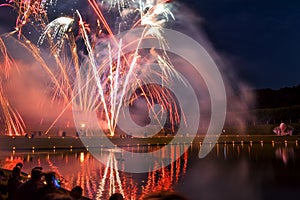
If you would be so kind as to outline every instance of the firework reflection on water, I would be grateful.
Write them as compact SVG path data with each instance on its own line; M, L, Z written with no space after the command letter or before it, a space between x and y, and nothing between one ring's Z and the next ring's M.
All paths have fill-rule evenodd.
M77 185L81 186L84 190L84 195L92 199L108 199L111 193L118 192L123 193L126 199L139 199L144 195L155 191L166 190L174 190L176 186L180 181L180 177L186 173L188 160L188 152L185 153L183 157L165 168L155 171L150 171L149 173L139 174L140 175L122 172L122 156L119 152L115 152L108 149L101 149L102 155L103 156L108 158L109 164L105 163L101 163L87 152L83 151L62 152L58 151L45 153L41 152L25 153L14 153L9 156L2 154L4 156L1 160L1 167L8 169L12 169L17 162L24 162L24 171L29 172L34 166L42 166L45 171L55 171L61 180L63 187L70 190L73 187ZM180 153L181 146L175 145L169 149L172 156L176 156L176 153ZM138 147L140 151L149 150L147 146L145 147ZM116 165L120 166L118 170L111 168L110 165ZM126 150L135 151L137 147L127 147L129 148Z

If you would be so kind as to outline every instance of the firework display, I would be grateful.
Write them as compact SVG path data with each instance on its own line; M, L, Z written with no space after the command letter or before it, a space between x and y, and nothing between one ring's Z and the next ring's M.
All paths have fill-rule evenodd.
M163 27L176 18L172 12L173 2L164 0L105 0L67 1L39 0L35 1L21 0L8 0L0 6L14 11L16 18L14 31L2 34L0 38L0 51L2 58L1 83L8 79L11 67L15 66L13 53L8 51L5 40L10 38L27 50L38 64L46 71L50 78L53 98L53 102L63 102L64 108L46 132L47 134L65 111L71 109L84 113L97 112L98 119L105 122L110 135L114 135L117 128L118 119L124 105L132 107L139 98L143 98L146 102L148 111L153 112L157 121L163 116L158 113L168 112L170 126L173 131L181 119L180 111L172 94L163 87L165 83L175 77L180 79L167 53L168 45L163 36ZM24 135L25 125L21 116L17 111L10 107L9 100L1 87L0 94L2 112L6 126L6 134L13 135ZM143 28L142 34L132 39L135 48L129 52L125 49L131 45L116 36L125 31L129 31L136 28ZM141 42L149 38L156 40L162 49L140 49ZM160 85L147 84L147 81L157 77L162 81ZM155 112L153 108L154 104L159 104L161 111ZM156 63L160 68L154 70L150 67L151 63ZM44 52L48 52L47 57ZM162 129L164 124L160 124Z

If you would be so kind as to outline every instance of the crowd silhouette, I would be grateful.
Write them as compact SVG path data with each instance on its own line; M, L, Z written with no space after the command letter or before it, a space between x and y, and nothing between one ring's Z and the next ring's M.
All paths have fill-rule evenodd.
M83 197L83 189L79 186L73 187L71 191L69 191L61 187L59 180L55 172L49 171L51 172L44 173L42 167L34 167L31 171L29 179L23 182L21 173L23 165L22 163L18 163L12 170L9 178L5 188L2 180L5 175L3 171L0 171L0 200L65 200L83 200L89 198ZM160 191L162 192L148 194L140 200L188 200L180 194L175 192L165 191ZM126 200L121 193L115 193L110 196L108 200ZM4 199L1 195L6 194Z

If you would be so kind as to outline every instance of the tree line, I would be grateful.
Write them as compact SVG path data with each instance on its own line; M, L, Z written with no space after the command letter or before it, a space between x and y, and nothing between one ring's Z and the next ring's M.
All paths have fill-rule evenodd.
M279 123L282 121L288 123L300 123L300 85L293 87L288 87L282 88L278 90L268 89L263 89L253 90L256 97L256 103L254 107L251 112L256 118L258 122L267 123Z

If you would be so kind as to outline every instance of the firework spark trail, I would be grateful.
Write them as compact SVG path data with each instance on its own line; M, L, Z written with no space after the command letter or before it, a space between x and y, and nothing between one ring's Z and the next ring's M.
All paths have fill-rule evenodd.
M13 40L20 45L26 49L27 49L37 62L45 69L52 79L57 87L58 87L60 92L64 91L62 88L60 83L59 83L57 78L51 70L49 66L48 66L46 62L41 55L39 49L26 38L23 35L22 37L23 41L26 41L24 42L18 41L11 37L12 41ZM68 92L64 92L63 95L66 101L67 99L68 101L67 93Z
M57 90L57 94L61 94L60 88L62 89L68 98L69 99L65 99L68 103L72 97L73 88L71 84L72 84L70 79L71 79L70 75L69 75L67 70L69 65L62 61L61 57L55 56L54 56L56 64L57 64L60 70L58 74L62 77L57 79L61 81L61 86L59 89L57 86L58 92ZM79 72L75 70L75 73L77 73Z
M72 91L66 91L58 80L58 79L55 74L51 71L51 69L41 55L39 50L37 46L31 43L28 39L23 36L22 36L20 41L15 39L11 37L11 38L23 47L28 50L28 51L49 75L51 79L57 88L57 89L61 95L62 94L64 101L67 103L65 108L64 109L54 121L50 126L45 133L47 135L50 130L55 124L67 109L70 107L71 103L70 97L67 95L72 93ZM15 128L8 128L9 130L17 130L17 127L23 124L25 124L24 123L21 117L17 118L15 120L11 120L14 119L12 116L5 116L8 120L9 123L15 122L15 125L11 124L7 124L8 127L12 127L16 126ZM12 111L8 112L7 108L5 108L6 104L2 102L2 109L6 110L6 115L10 114L9 113L13 113L13 108L9 109L10 110ZM19 130L21 131L16 132L16 135L19 135L19 133L24 133L25 126L23 126L23 128ZM64 72L65 69L61 64L60 69L62 70L62 74L66 74L66 72ZM14 117L15 116L21 116L18 114L14 114ZM54 59L59 63L59 62L58 58ZM13 133L14 132L10 131L9 134ZM71 89L71 86L66 88ZM24 41L26 42L21 42Z
M112 127L115 128L117 121L116 117L119 115L114 113L116 113L116 107L117 103L116 102L118 96L118 90L120 86L118 83L119 75L120 75L119 70L121 68L120 61L121 55L120 57L121 51L121 46L122 44L120 42L118 49L118 55L117 57L119 61L117 61L117 66L113 66L112 63L112 58L111 54L110 45L108 45L109 51L109 58L110 60L109 67L110 65L108 78L110 81L110 87L111 89L109 94L110 98L110 109L111 107L110 113L111 115L109 120L111 120ZM112 68L115 67L116 69L116 73L114 74L113 75ZM87 76L87 82L84 83L87 84L88 84L89 79ZM82 89L87 86L86 85L81 88L82 91ZM148 100L149 105L150 104L150 100ZM121 100L122 102L122 98L120 98ZM114 83L114 84L111 83L115 82ZM142 87L141 84L140 87ZM90 98L89 98L90 100L92 99Z
M50 6L55 5L56 1L50 0L51 1L45 0L47 1L33 0L10 0L5 4L1 4L1 6L8 6L14 8L17 12L18 16L17 17L15 28L18 33L18 37L21 38L23 26L24 26L29 23L32 19L39 22L42 26L47 22L47 8Z
M130 64L129 67L128 73L126 74L125 79L123 86L123 88L120 97L121 100L117 108L115 117L116 117L115 121L117 122L120 110L122 106L122 101L124 98L126 91L126 89L129 83L129 81L132 75L134 68L135 67L137 63L137 59L139 56L138 51L141 44L144 38L146 29L146 27L141 35L142 36L138 39L138 43L136 49L133 54L133 59ZM151 105L149 100L147 96L145 98L148 103L148 105ZM151 106L150 108L153 113L155 114L154 108ZM137 83L139 84L141 89L143 90L143 89L140 84L141 83ZM143 93L145 94L144 90ZM158 122L160 121L158 120L157 120Z
M161 69L165 75L167 74L170 76L174 76L179 80L180 80L184 83L183 79L181 77L176 71L169 58L166 52L166 50L168 46L163 36L162 35L162 30L161 29L166 22L169 21L169 16L168 18L169 14L174 21L176 19L175 18L173 14L170 10L170 9L166 7L166 3L170 2L168 0L157 3L150 8L149 9L146 13L144 13L145 9L143 5L140 0L140 13L141 17L138 21L142 25L146 25L145 29L144 27L145 32L142 37L142 38L150 35L156 38L159 42L160 46L163 50L165 56L163 57L158 54L154 49L151 49L150 53L154 56L155 56L159 65ZM155 119L158 119L153 107L150 107L150 109L155 116ZM146 99L149 105L151 105L147 97ZM161 14L164 18L158 18ZM157 120L161 126L162 128L162 126L159 121L160 120ZM162 80L162 87L163 85L163 78ZM135 23L134 28L136 25ZM141 85L140 88L142 88Z
M79 88L82 83L81 84L80 71L79 60L77 52L77 47L76 45L74 36L71 35L70 37L70 41L71 41L69 44L71 51L72 59L76 75L75 76L75 77L77 81L77 87ZM81 90L78 90L79 94L78 94L80 99L79 102L82 103L83 101L81 93ZM79 104L80 108L83 108L83 104ZM73 92L74 93L74 89ZM72 95L74 96L74 94Z
M63 86L57 77L52 71L51 69L41 55L39 50L37 46L33 44L27 39L23 36L22 35L22 40L26 42L17 41L15 41L29 51L34 58L46 71L49 75L50 75L51 79L56 87L58 92L56 93L62 94L64 99L67 104L65 108L61 113L54 121L49 128L45 133L46 135L54 125L66 110L70 107L71 103L70 97L72 99L68 94L72 94L72 88L68 81L69 77L66 71L65 64L64 66L61 62L60 57L56 56L54 56L57 65L59 66L61 73L58 73L63 75L63 77L62 81L66 82L67 84L66 89L63 88ZM75 72L77 77L79 76L78 74L79 70L78 61L77 64L78 58L76 53L74 53L72 58L76 61L74 65L76 68ZM67 26L71 26L65 21L72 21L70 20L58 20L64 22L64 26L69 27ZM6 55L5 46L3 44L1 49L5 53L1 53ZM59 28L60 30L64 30L60 34L64 34L66 29L68 28L62 28L64 29ZM53 28L53 22L51 26L49 24L49 30ZM57 32L53 35L53 39L55 37ZM55 24L60 27L61 25L59 24ZM11 35L11 33L8 35L7 33L7 37ZM56 98L54 94L53 99ZM45 36L47 32L48 31L45 31ZM8 56L4 57L8 59ZM70 44L74 44L74 41L73 43Z
M130 5L135 3L135 0L102 0L102 3L108 3L110 6L109 10L113 9L111 8L115 8L117 7L120 14L122 14L122 11L128 7L130 7Z
M20 114L15 110L11 107L8 99L4 93L3 86L4 79L8 79L9 77L9 72L12 66L16 66L11 56L9 55L4 42L0 36L0 52L3 57L3 64L0 72L0 76L4 75L4 78L0 77L0 84L1 82L0 91L0 103L3 115L4 124L6 125L6 130L7 128L8 135L21 135L26 132L25 131L25 124Z
M110 81L110 90L113 91L114 91L113 88L113 82L114 84L113 79L114 79L113 76L114 78L113 73L113 67L110 67L110 73L109 77ZM114 104L115 106L114 101L115 99L114 98L115 96L114 95L110 97L111 103L111 119L114 119L114 114L113 109L114 111ZM111 47L109 42L108 46L109 54L109 65L112 66L113 66L112 56L111 53L112 53L111 51ZM118 67L118 63L116 67L117 69Z
M80 94L74 94L73 88L70 84L69 76L70 76L67 72L67 70L66 65L62 63L60 57L58 56L54 56L54 58L60 70L59 76L58 77L54 74L41 55L39 49L33 44L23 36L25 43L22 42L18 42L31 53L37 62L41 64L41 65L46 71L50 76L53 82L56 87L57 92L54 93L62 94L65 102L66 102L66 106L50 126L45 133L46 135L50 130L56 123L66 110L70 107L71 103L78 95L81 97L81 95ZM80 77L80 72L79 67L78 56L76 52L72 51L73 54L72 59L74 62L76 77ZM73 50L77 47L74 41L75 40L69 39L70 43L70 44ZM59 77L61 73L62 77L61 81L59 81ZM65 88L64 86L63 82L65 82L67 86ZM85 96L89 95L88 94L87 89L86 92ZM53 99L54 101L56 94L55 96L54 94ZM76 79L80 82L80 78ZM85 99L89 99L86 96ZM81 91L80 89L79 92ZM79 101L82 102L84 101ZM96 102L91 102L94 103Z
M2 38L0 36L0 55L2 55L4 60L4 62L3 60L4 65L2 65L1 70L2 75L4 73L6 80L9 76L9 72L10 68L14 65L14 62L10 55L9 55L5 44Z
M98 73L96 62L93 53L92 48L90 44L88 36L84 28L85 27L81 27L83 28L83 35L85 44L87 48L90 61L91 65L92 65L92 69L97 86L98 87L101 100L102 104L103 102L103 107L105 112L106 118L108 122L108 126L110 130L112 135L114 134L112 127L111 120L109 116L108 108L106 104L104 93L101 83ZM83 26L82 18L78 10L76 11L79 17L80 21L80 25Z
M84 111L93 111L99 108L100 104L96 105L97 103L96 99L100 98L100 93L98 92L96 96L92 96L95 98L91 98L91 90L92 92L96 91L96 89L92 81L93 79L94 81L94 76L90 70L89 68L87 76L80 74L79 66L78 68L77 66L78 71L76 70L77 83L81 82L85 84L81 85L82 84L77 84L78 88L73 90L71 99L67 98L66 92L63 91L61 87L60 86L60 90L62 90L64 95L66 99L66 104L62 111L60 113L45 132L46 136L49 132L58 121L60 118L67 110L72 104L75 100L78 103L75 99L79 97L80 101L79 101L79 108ZM47 72L49 72L55 83L59 83L58 82L54 75L49 68L46 68ZM85 77L86 80L82 79ZM81 93L84 92L84 94Z
M72 91L72 97L73 97L70 102L75 101L78 96L79 100L80 101L76 101L76 102L81 110L86 110L86 111L90 110L97 109L96 103L97 102L92 100L92 98L88 98L88 96L92 93L89 91L94 91L95 89L91 83L93 78L89 76L91 76L90 70L87 71L80 69L80 65L78 56L77 51L77 47L75 41L71 34L69 41L72 41L69 44L71 51L72 56L72 60L75 71L75 79L76 81L74 87ZM99 99L99 94L95 97L95 99ZM88 74L83 74L81 73L85 72ZM85 78L86 80L83 79Z
M79 100L80 101L76 101L77 105L79 102L79 106L80 110L85 111L94 111L98 109L101 105L99 103L97 106L97 102L96 100L100 98L100 94L97 92L97 86L94 85L94 82L92 82L93 78L93 76L92 72L88 69L88 70L84 72L88 74L79 74L79 76L77 78L77 83L78 81L77 87L74 91L73 95L74 99L78 96ZM96 96L92 96L91 98L91 92L92 94L96 93Z
M122 101L124 98L127 86L132 73L134 68L137 63L137 58L139 57L138 52L138 47L133 55L133 59L132 63L128 64L129 65L129 69L124 82L123 88L121 94L120 101L118 104L117 109L115 108L116 104L116 92L115 87L110 93L111 98L111 103L110 107L112 112L108 113L108 108L102 94L103 91L101 83L97 80L96 81L100 91L101 96L101 100L104 105L105 114L107 119L109 128L112 136L114 134L115 128L117 123L120 110L122 106ZM157 15L162 14L166 17L168 15L172 13L168 10L164 11L162 6L156 6L154 10L151 15L149 14L146 16L151 16L151 21L149 18L144 24L152 25L150 26L155 27L160 27L166 20L160 20L155 23L153 22ZM89 0L90 4L105 27L116 43L116 40L100 9L95 1ZM86 44L92 64L94 67L93 63L94 58L91 54L91 50L87 34L83 32ZM148 30L147 34L155 35L161 42L162 36L156 33L155 34ZM112 88L112 84L113 80L112 76L112 69L110 69L110 74L109 78L111 79L110 84L111 82L111 90ZM138 45L139 46L144 37L143 35L139 40ZM167 62L160 61L161 66ZM94 73L97 78L98 72ZM93 72L97 68L93 67ZM151 108L153 113L155 113L152 107ZM114 80L116 87L117 82ZM114 78L118 78L117 74ZM116 68L119 68L118 63ZM81 16L80 17L80 21L82 21ZM119 46L119 53L121 48ZM126 62L128 63L127 59L125 58ZM160 56L160 60L163 60ZM142 34L145 35L145 32ZM151 22L152 19L152 24Z
M21 117L19 113L12 108L10 106L9 102L7 98L4 94L2 86L0 88L0 102L3 114L4 114L4 123L5 123L8 135L22 135L24 132L25 134L25 124Z
M146 90L145 92L142 85L137 77L135 77L136 75L133 70L135 69L136 64L136 60L139 56L137 52L139 48L137 47L135 52L136 53L132 55L133 59L132 63L130 64L130 68L128 72L125 75L125 80L122 85L122 88L119 84L119 89L121 88L121 94L119 98L121 102L118 102L118 106L117 109L115 108L116 104L116 101L113 102L111 113L112 113L113 117L111 117L112 122L113 126L114 129L118 120L119 113L125 96L125 92L127 91L131 78L130 75L134 76L139 88L143 92L141 93L146 94ZM161 94L154 90L152 95L151 93L150 98L146 95L144 96L150 109L154 115L155 119L159 122L160 126L163 127L160 123L158 119L158 117L154 110L154 107L150 106L153 105L154 99L153 101L153 96L156 96L160 101L161 102L168 102L164 99L170 99L171 95L167 95ZM118 91L117 89L117 85L118 81L116 79L115 81L115 87L114 89L110 91L111 101L112 99L116 100ZM110 63L110 72L109 78L112 79L113 75L111 71L113 67ZM120 59L121 46L119 43L118 52L118 59ZM138 47L140 44L140 42L145 38L141 36L138 42L139 43ZM115 73L115 78L118 79L118 77L119 73ZM117 64L116 69L117 69L121 68L119 64ZM165 105L165 110L168 110L166 106ZM157 93L159 95L154 95ZM176 120L174 121L178 121L180 120ZM112 60L112 58L109 59ZM112 61L109 62L111 63ZM165 67L168 65L164 66Z
M73 25L74 20L73 18L65 17L59 17L51 22L47 25L44 31L40 37L38 41L38 45L42 45L46 37L46 35L50 35L50 40L53 41L54 41L55 38L57 38L57 41L55 46L57 46L57 51L55 57L60 54L59 53L64 43L65 37L66 39L66 33L71 29L72 23Z
M115 91L113 92L111 92L111 109L112 119L114 120L115 118L115 109L117 98L118 81L119 77L120 63L122 43L122 41L121 39L119 44L118 51L118 55L117 59L116 68L115 76L113 76L113 69L114 68L110 67L110 75L111 81L110 79L111 85L111 91ZM112 63L111 47L109 43L109 52L110 66L114 65ZM114 121L113 120L113 124L116 124L116 121Z
M163 1L151 6L150 8L145 7L141 6L144 4L140 3L141 25L149 25L152 27L162 27L168 20L169 22L169 15L174 21L175 19L175 18L173 14L169 8L167 6L168 1ZM160 18L159 17L157 17L162 15L164 17ZM147 9L148 10L147 12L143 12Z
M114 36L113 32L112 32L110 27L106 21L100 9L97 4L94 0L88 0L90 4L101 21L104 25L110 36L112 36L113 40L118 44L118 43ZM114 135L114 130L116 126L117 119L119 114L122 103L119 103L118 108L117 108L115 117L113 119L108 117L107 109L105 101L105 99L102 99L103 103L105 104L104 107L106 116L108 123L109 128L112 136ZM120 99L122 100L125 94L127 85L128 83L129 77L131 77L131 73L133 70L134 65L136 64L138 53L137 54L138 49L139 48L137 48L134 54L134 58L131 64L130 63L129 71L126 77L124 87L123 85L123 90ZM88 38L86 37L85 36L86 40L84 40L88 42ZM139 42L139 44L141 43L142 39L142 37ZM126 63L128 63L127 59L125 57ZM89 46L91 45L87 45L89 50ZM100 84L99 85L97 81L98 88ZM102 91L102 85L100 90ZM113 120L113 123L111 123L111 120Z
M108 32L110 36L114 37L114 35L111 29L102 13L99 7L98 6L97 2L94 0L88 0L89 3L99 18L104 25L105 28Z
M164 56L160 56L153 48L151 49L150 53L157 58L157 61L161 68L164 74L173 75L184 83L183 79L181 77L176 71L168 55L166 50L168 47L168 45L164 38L162 34L162 29L161 29L166 22L169 21L169 16L174 20L176 19L175 18L173 14L166 4L170 2L168 0L157 3L158 4L152 5L147 12L144 12L146 8L145 7L144 8L142 3L140 3L140 20L137 22L142 24L140 25L145 25L147 29L145 36L151 36L155 37L158 41L159 42L159 46L163 49ZM160 19L159 16L164 16ZM138 24L136 24L132 27L134 27Z
M33 44L27 39L23 36L25 43L22 42L18 43L24 47L24 48L28 50L35 59L46 71L50 76L52 81L54 82L55 86L59 88L59 90L63 96L63 97L67 103L69 101L68 92L64 91L60 83L55 75L51 70L51 69L47 64L46 62L41 55L39 50L36 45Z
M46 8L46 9L50 6L55 6L56 5L58 0L41 0L41 6L42 8Z
M175 20L175 18L173 14L166 4L170 2L170 0L167 0L159 2L153 5L151 4L146 4L146 5L140 0L138 7L138 9L140 13L140 18L135 22L131 28L132 29L133 29L141 24L142 25L149 25L152 27L162 27L169 19L168 15L170 15L173 20ZM161 19L157 17L161 15L162 15L167 19ZM168 11L166 11L160 8L164 8ZM160 23L157 22L160 21ZM158 7L159 9L156 8Z
M51 48L56 48L56 53L53 53L56 62L62 75L63 82L59 81L43 59L38 50L29 40L25 40L24 47L32 52L33 57L37 60L50 75L56 87L56 91L62 94L67 103L66 107L62 113L66 110L75 97L79 96L80 107L88 110L92 108L98 108L102 103L105 115L111 135L113 135L115 130L119 115L126 92L131 83L130 79L134 77L142 91L145 92L138 78L134 73L134 70L138 64L138 59L140 56L138 53L138 48L142 41L146 36L151 35L158 39L162 47L164 43L164 39L160 33L160 29L165 22L169 20L169 16L174 19L174 17L170 10L162 4L168 1L158 3L152 6L145 14L141 12L141 25L146 26L142 35L138 40L138 46L133 54L130 55L134 58L129 62L122 51L122 41L117 41L112 31L95 0L88 0L89 4L97 15L112 38L118 47L118 53L115 73L112 69L113 57L109 51L109 58L110 74L108 77L110 85L110 105L106 100L99 74L99 72L93 52L92 46L89 40L88 34L86 31L85 26L79 11L76 11L80 19L79 22L81 33L88 52L89 61L92 66L92 73L97 85L98 93L95 99L101 98L99 104L91 98L87 97L89 89L85 89L83 95L81 87L76 94L72 88L70 79L65 67L58 55L61 50L65 40L68 39L68 33L71 29L74 19L66 17L61 17L54 20L45 26L44 32L39 39L38 45L42 45L47 35L49 38L49 44ZM28 1L10 1L16 4L13 6L20 8L18 21L25 25L31 16L38 17L37 13L37 9L47 10L46 1L34 1L37 6L32 8L32 2ZM73 38L70 46L75 68L75 75L78 85L81 86L83 78L80 71L76 45ZM157 55L156 56L159 64L165 75L175 74L171 64L166 57ZM124 84L120 87L119 83L121 70L121 56L129 68L125 76ZM116 6L122 4L123 0L117 1L110 5ZM149 105L154 101L145 96ZM121 98L117 101L119 89L121 93ZM49 5L55 4L57 1L49 1ZM51 128L62 114L61 113L51 126ZM155 113L152 106L149 106L153 113ZM42 19L47 15L46 11L43 16ZM90 84L85 87L89 88ZM19 29L19 34L22 32ZM161 14L163 17L159 17ZM87 81L85 84L89 84Z

